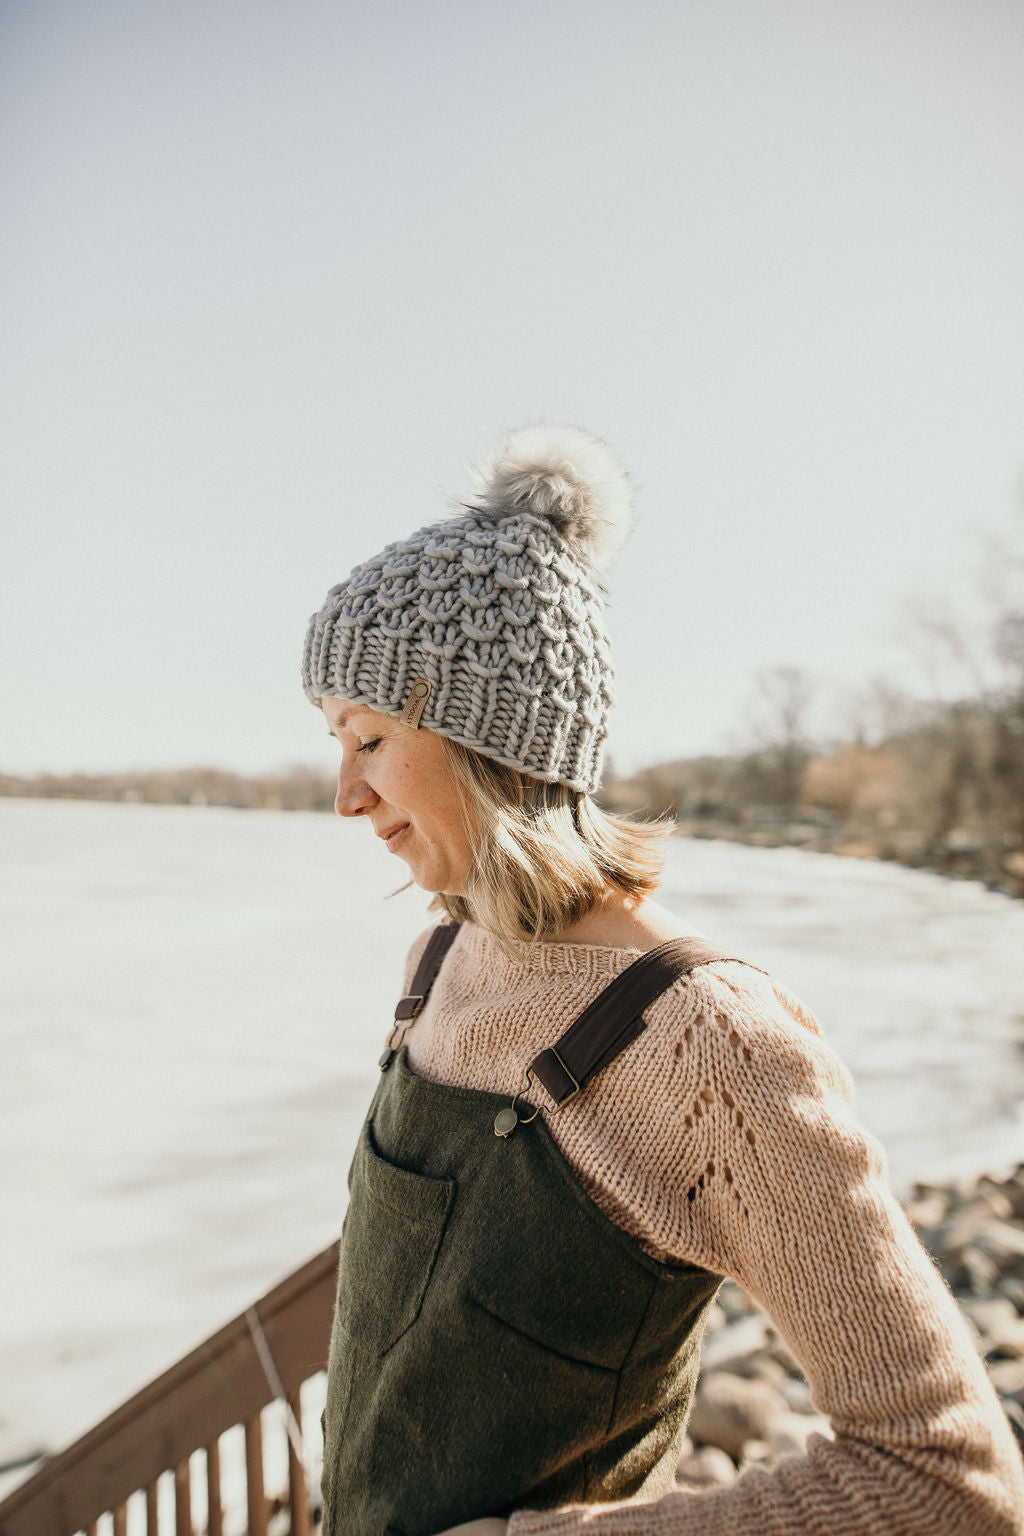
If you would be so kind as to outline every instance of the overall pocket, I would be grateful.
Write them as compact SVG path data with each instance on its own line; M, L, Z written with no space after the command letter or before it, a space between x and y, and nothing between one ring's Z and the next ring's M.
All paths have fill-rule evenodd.
M428 1287L454 1199L455 1181L426 1177L386 1161L374 1143L372 1121L365 1122L352 1168L351 1194L340 1261L337 1300L337 1324L358 1346L361 1354L384 1355L417 1320Z

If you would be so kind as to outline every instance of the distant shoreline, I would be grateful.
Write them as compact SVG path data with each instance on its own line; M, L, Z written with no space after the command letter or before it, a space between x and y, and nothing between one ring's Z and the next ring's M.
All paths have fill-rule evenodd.
M701 821L682 820L677 821L676 834L699 840L732 842L740 845L770 848L792 848L844 858L898 864L905 868L920 869L954 880L976 881L992 891L1017 899L1024 899L1024 857L1016 853L1000 860L994 870L991 849L979 840L963 840L916 847L903 853L869 839L853 840L845 837L841 828L823 827L820 822L788 821L777 824L755 824L748 829Z
M978 881L990 890L1024 900L1024 853L1014 843L996 847L979 835L963 830L940 839L914 836L906 829L890 829L884 837L866 832L854 837L837 817L819 811L751 805L738 818L677 814L676 831L679 836L768 848L793 848L926 870L951 879ZM203 767L102 774L0 774L0 797L11 798L252 810L333 812L335 777L301 764L274 774L248 776L226 770ZM652 815L651 802L629 782L612 780L597 796L606 807L627 814Z

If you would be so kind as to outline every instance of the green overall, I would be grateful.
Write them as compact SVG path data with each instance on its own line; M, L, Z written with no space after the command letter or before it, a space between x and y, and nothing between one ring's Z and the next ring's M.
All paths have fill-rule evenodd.
M659 1263L598 1209L569 1168L541 1118L520 1122L508 1137L495 1135L495 1119L510 1097L435 1084L412 1073L403 1047L381 1059L384 1070L352 1163L328 1375L323 1488L326 1536L430 1536L471 1518L574 1503L657 1496L671 1488L697 1375L703 1320L720 1280L700 1267Z

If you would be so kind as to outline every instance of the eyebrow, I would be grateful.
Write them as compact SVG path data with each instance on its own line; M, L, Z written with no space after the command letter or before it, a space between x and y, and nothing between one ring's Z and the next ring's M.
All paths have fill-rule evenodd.
M348 723L353 717L365 712L367 707L360 704L356 704L348 709L339 711L334 723L331 727L332 733L335 728L348 728Z

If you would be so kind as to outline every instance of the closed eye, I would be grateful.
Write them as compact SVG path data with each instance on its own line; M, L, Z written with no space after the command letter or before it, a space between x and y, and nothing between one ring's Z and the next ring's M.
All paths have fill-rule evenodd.
M365 743L358 748L358 752L373 752L380 743L383 738L377 738Z

